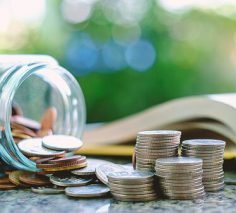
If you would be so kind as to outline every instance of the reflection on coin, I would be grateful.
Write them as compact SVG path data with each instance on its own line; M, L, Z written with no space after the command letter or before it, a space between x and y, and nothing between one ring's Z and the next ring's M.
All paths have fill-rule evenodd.
M78 138L72 136L62 135L51 135L43 138L42 145L47 148L55 150L62 150L71 151L79 149L83 145L82 141Z
M101 165L104 164L109 163L108 161L96 159L87 159L87 166L84 168L76 170L71 171L72 174L79 175L94 175L95 173L96 168Z
M189 157L171 157L173 158L169 158L157 159L156 161L156 165L179 165L186 166L191 165L189 166L194 165L201 165L203 163L202 159Z
M138 132L138 136L143 136L147 135L148 136L152 135L154 137L162 137L163 135L174 136L180 136L181 134L181 132L180 131L170 130L154 130L152 131L144 131Z
M201 146L208 147L212 146L223 147L225 146L225 142L221 140L207 139L193 139L191 140L186 140L182 142L183 145L196 146Z
M125 171L125 168L120 165L111 163L106 163L108 164L103 164L97 167L95 172L98 179L102 182L107 185L108 184L108 180L107 175L112 172Z
M124 171L120 172L111 172L107 175L109 180L119 181L121 180L126 181L133 181L137 180L140 181L144 180L151 179L154 177L153 173L149 172L133 171Z
M16 185L21 187L25 187L29 186L29 185L21 183L19 179L20 175L24 174L24 171L16 170L18 171L13 171L9 173L9 178L10 182Z
M66 174L55 175L55 174L51 176L50 175L50 179L51 183L52 183L58 186L65 186L63 187L72 186L81 186L86 185L92 182L93 180L93 178L79 178L78 176Z
M24 183L31 185L34 185L41 186L50 184L49 178L46 176L40 175L33 173L29 172L25 172L23 173L19 176L19 180Z
M27 139L23 140L18 143L18 146L20 150L21 151L25 154L29 156L40 156L45 157L56 156L61 155L65 153L64 151L57 151L48 149L43 147L42 144L42 139L40 138L33 138L31 139Z
M97 197L101 197L107 195L110 191L110 190L107 186L100 184L91 184L91 185L76 187L67 187L65 190L66 195L74 197L87 198Z
M10 183L4 183L6 184L1 183L0 186L0 190L8 190L17 188L18 187L14 184Z
M41 194L57 194L64 193L64 189L63 187L59 187L54 185L55 186L47 186L37 187L33 187L31 188L32 192L38 193Z

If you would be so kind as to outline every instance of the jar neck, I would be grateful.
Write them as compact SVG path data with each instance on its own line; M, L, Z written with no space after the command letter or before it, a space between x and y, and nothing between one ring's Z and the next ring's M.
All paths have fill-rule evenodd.
M63 104L59 125L55 128L55 133L71 135L78 137L82 136L83 129L85 122L85 105L82 92L77 82L69 72L62 68L54 64L40 63L30 63L32 64L15 65L4 72L0 79L0 122L2 143L0 145L0 150L3 160L21 169L33 171L37 171L36 165L22 154L15 143L11 131L10 121L11 115L12 103L16 92L23 82L32 75L36 75L46 81L56 89L61 97Z

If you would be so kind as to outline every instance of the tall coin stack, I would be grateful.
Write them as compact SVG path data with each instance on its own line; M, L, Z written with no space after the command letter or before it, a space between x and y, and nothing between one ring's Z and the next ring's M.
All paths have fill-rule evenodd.
M113 172L108 174L108 185L112 194L114 198L120 201L140 201L140 202L156 200L157 199L157 195L155 190L154 181L154 177L153 173L149 172L137 171L131 171L125 172Z
M220 140L202 139L197 139L193 140L187 140L182 142L181 156L185 156L196 157L203 159L203 182L205 190L205 191L210 192L215 192L223 189L224 187L224 181L223 160L224 154L225 142Z
M202 172L203 174L202 167L203 161L197 158L183 157L172 157L174 158L169 158L157 159L155 167L156 175L159 183L158 187L160 188L158 190L162 193L164 197L171 199L186 200L192 200L202 198L206 195L205 194L204 187L202 183Z
M155 161L156 159L169 157L173 157L178 155L178 148L180 141L181 133L180 131L164 130L161 130L157 131L143 131L138 133L136 143L135 149L136 163L136 168L137 170L146 171L154 171Z

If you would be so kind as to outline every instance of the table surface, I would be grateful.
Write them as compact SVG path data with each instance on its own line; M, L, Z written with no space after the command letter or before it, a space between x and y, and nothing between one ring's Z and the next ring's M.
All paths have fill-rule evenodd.
M145 213L154 212L189 212L193 213L197 212L236 212L236 185L226 185L224 191L213 193L207 193L206 197L202 200L190 201L161 200L149 202L140 202L136 203L132 202L120 202L115 200L110 197L106 198L84 199L79 198L77 199L68 197L64 194L52 195L46 195L33 193L30 189L18 190L0 191L0 213L16 212L18 213L25 212L29 213L44 212L56 213L65 212L70 213L77 212L75 213L92 212L102 213L109 212L147 212ZM236 173L232 173L226 172L225 175L226 178L236 179Z

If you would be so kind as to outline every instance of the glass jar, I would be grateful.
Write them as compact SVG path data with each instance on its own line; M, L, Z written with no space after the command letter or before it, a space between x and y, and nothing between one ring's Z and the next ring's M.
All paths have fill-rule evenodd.
M39 55L0 55L0 139L0 153L1 159L10 165L18 169L32 171L38 171L34 162L30 160L20 152L12 136L10 120L12 113L12 107L13 103L19 105L24 115L29 118L39 121L43 113L47 108L52 106L56 108L57 112L57 119L53 128L54 134L62 134L75 136L81 138L85 124L85 119L86 115L84 98L80 87L76 79L65 69L59 66L56 60L49 56Z

